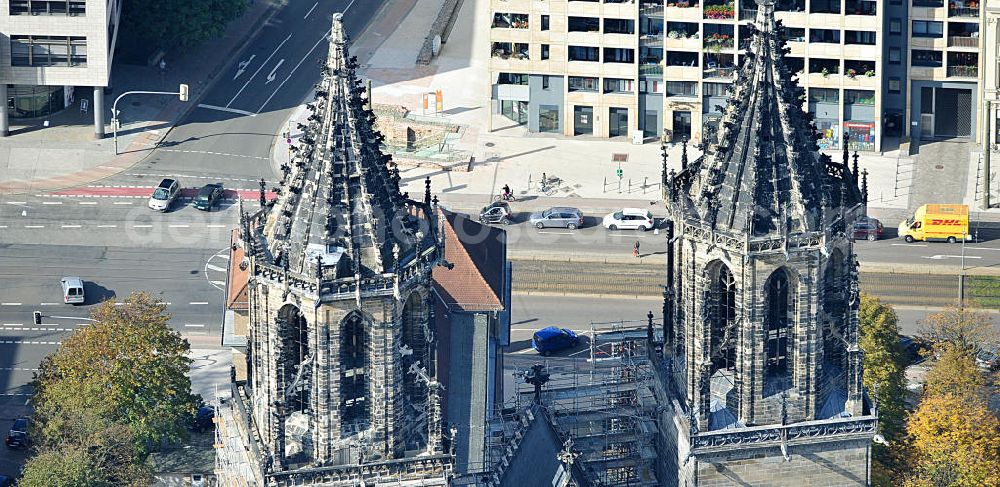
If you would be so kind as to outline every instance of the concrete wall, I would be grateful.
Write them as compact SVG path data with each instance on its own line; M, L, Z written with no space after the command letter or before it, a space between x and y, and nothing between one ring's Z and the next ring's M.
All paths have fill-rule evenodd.
M973 82L954 82L914 80L910 84L911 106L909 115L910 133L911 138L918 139L927 131L933 132L933 127L923 127L920 122L922 109L921 88L925 87L944 88L962 89L971 91L972 97L970 120L972 131L972 139L976 139L977 129L977 115L981 107L981 94L978 89L978 84ZM950 117L956 114L934 114L937 116L941 115Z
M564 104L565 92L565 76L547 76L549 85L547 89L543 89L543 75L531 75L529 78L529 88L530 96L528 106L528 130L531 132L539 132L539 106L542 105L554 106L558 107L559 121L559 133L562 133L566 125Z

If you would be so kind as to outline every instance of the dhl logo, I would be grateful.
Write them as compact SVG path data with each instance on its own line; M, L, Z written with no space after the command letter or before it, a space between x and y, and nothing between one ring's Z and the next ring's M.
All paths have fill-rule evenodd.
M946 225L957 226L962 225L962 221L954 219L931 219L931 225L943 225L948 226Z

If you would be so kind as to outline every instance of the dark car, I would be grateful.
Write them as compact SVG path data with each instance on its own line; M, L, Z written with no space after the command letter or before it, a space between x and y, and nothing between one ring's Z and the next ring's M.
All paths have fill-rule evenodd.
M221 184L213 183L211 184L207 184L200 189L192 205L197 209L205 211L210 211L218 204L222 197L223 193L223 188Z
M881 238L884 229L882 223L877 219L870 217L861 217L854 222L853 237L856 240L862 239L870 241L875 241Z
M28 418L17 418L14 422L5 439L6 446L11 449L28 447L30 445L30 441L28 437Z
M904 361L904 366L919 364L925 360L931 349L930 344L918 338L905 336L900 336L899 340L899 344Z
M484 224L497 223L505 225L510 223L512 219L512 212L508 203L501 201L497 201L483 208L479 215L479 221Z
M190 431L200 433L211 430L214 428L213 420L215 412L211 406L203 405L199 407L188 428Z
M561 329L555 326L551 326L539 330L534 333L531 342L531 347L541 355L546 355L563 350L576 347L579 344L580 340L577 334L571 330L564 328Z

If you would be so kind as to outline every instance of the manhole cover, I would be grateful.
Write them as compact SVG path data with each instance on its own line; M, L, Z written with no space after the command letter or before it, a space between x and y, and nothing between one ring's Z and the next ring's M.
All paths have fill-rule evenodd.
M944 166L939 164L937 165L935 165L934 168L939 170L944 169Z
M484 145L487 147L494 147L495 145L495 144L491 142L488 142Z

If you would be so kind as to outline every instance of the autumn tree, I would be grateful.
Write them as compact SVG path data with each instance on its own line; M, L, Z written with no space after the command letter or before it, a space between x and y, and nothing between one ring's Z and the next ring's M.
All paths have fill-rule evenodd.
M165 313L165 305L146 293L132 293L120 303L108 301L97 306L92 313L94 323L77 331L61 344L57 351L43 360L35 381L36 392L32 399L35 410L34 432L41 452L38 462L53 458L49 453L68 452L74 455L83 447L87 463L116 485L128 485L145 474L134 467L144 461L152 446L164 440L176 441L186 437L184 422L193 415L199 398L190 393L188 342L168 326L169 315ZM65 457L78 461L77 456Z
M920 331L921 335L936 345L947 344L954 345L967 354L974 355L982 347L996 340L990 315L983 311L975 308L952 305L937 313L929 315L922 324Z
M889 445L875 444L873 448L874 463L873 470L876 485L892 485L902 469L904 449L900 442L905 437L905 368L899 343L899 331L897 315L891 306L870 295L862 294L859 312L859 345L863 353L863 386L877 402L881 434L888 440Z

